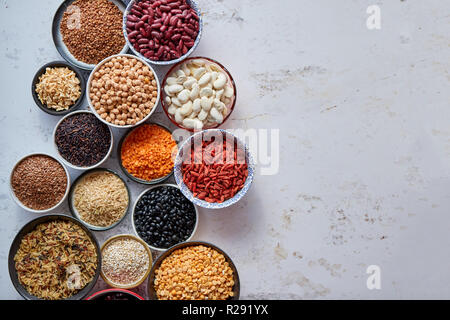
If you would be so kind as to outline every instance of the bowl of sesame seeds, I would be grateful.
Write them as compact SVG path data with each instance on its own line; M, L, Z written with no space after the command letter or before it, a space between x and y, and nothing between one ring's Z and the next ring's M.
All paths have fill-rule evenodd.
M126 234L121 234L112 237L105 241L101 248L102 261L101 276L108 285L115 288L130 289L137 287L146 279L150 272L152 264L152 255L150 250L144 241L132 235Z

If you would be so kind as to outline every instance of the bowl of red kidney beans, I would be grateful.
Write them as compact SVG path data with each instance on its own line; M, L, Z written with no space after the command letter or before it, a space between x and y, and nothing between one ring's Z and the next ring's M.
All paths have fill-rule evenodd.
M193 0L131 0L126 9L123 16L123 34L128 45L134 54L150 63L158 65L170 65L181 61L190 55L198 45L201 37L203 23L199 7Z
M255 164L247 146L237 137L228 131L221 129L210 129L195 133L186 140L180 147L175 161L174 174L176 182L184 196L198 206L210 209L218 209L227 207L239 201L247 192L252 184L255 168Z

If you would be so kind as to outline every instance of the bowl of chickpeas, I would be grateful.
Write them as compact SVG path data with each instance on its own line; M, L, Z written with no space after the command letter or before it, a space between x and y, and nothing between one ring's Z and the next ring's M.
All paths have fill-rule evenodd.
M120 128L128 128L136 126L146 121L155 112L160 95L160 84L156 73L152 67L146 62L138 57L127 54L117 54L109 57L100 62L92 71L87 82L86 90L86 94L89 106L93 112L101 121L110 126Z

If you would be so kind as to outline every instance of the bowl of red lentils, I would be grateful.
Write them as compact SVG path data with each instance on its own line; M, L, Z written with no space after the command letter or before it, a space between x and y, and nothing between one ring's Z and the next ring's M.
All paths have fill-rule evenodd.
M221 249L211 243L199 241L192 241L178 244L170 248L158 257L153 266L149 275L148 290L149 299L154 300L238 300L240 293L240 283L237 270L231 258Z
M130 234L120 234L107 239L101 247L101 253L102 259L100 276L110 286L114 288L131 289L140 285L148 276L150 272L152 264L152 255L150 250L144 241Z
M20 207L27 211L35 213L46 213L58 207L66 198L70 189L70 175L63 163L51 155L43 153L34 153L25 156L18 161L13 168L10 175L10 191L13 199Z
M219 209L227 207L236 203L247 193L253 181L255 165L248 147L238 137L223 129L210 129L192 134L180 147L175 161L174 172L175 180L181 191L188 199L198 206L210 209Z
M160 183L169 178L173 173L175 157L178 151L177 143L173 137L171 130L162 124L151 122L148 122L131 129L122 136L117 149L120 167L128 178L136 182L148 185Z
M155 112L158 102L160 94L160 86L157 74L151 66L141 58L128 54L117 54L109 57L98 63L89 76L86 87L86 95L89 106L98 119L110 126L118 128L128 128L136 126L143 123Z

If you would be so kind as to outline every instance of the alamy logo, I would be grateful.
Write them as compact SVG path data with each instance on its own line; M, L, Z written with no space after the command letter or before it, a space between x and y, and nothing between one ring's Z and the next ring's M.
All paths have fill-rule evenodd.
M370 15L369 16L366 21L366 25L369 30L381 29L381 10L379 6L377 5L372 5L368 7L367 6L366 13Z
M366 283L368 289L371 290L375 289L380 290L381 288L381 270L379 266L375 265L370 265L369 267L368 265L366 272L369 276Z

